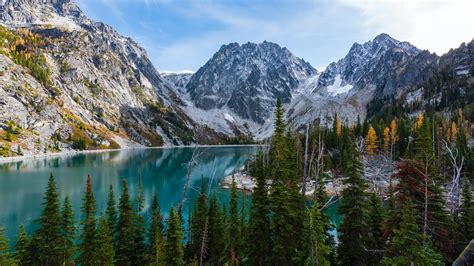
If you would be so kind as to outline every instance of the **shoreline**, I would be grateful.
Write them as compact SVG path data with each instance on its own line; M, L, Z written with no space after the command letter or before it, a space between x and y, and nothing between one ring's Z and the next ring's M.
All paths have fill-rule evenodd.
M184 148L214 148L225 147L255 147L264 146L261 144L228 144L224 145L188 145L170 146L148 147L128 147L116 149L110 149L88 150L81 150L83 151L75 150L63 151L55 153L38 154L32 155L27 155L7 157L0 157L0 164L11 163L23 161L28 160L47 159L57 157L68 156L72 156L81 154L100 153L116 151L138 150L153 149L161 149Z

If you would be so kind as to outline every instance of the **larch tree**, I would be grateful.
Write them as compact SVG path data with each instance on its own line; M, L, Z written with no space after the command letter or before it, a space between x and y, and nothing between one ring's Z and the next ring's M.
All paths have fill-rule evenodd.
M378 148L378 139L377 134L375 130L372 126L369 126L368 132L366 137L365 140L365 149L368 155L373 155L377 152Z
M390 152L390 146L391 148L390 141L390 129L389 127L385 127L383 131L383 151L387 154L391 153Z

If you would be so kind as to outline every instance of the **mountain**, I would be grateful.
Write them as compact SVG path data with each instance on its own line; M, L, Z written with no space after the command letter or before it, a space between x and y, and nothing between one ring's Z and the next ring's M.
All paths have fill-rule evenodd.
M3 93L0 118L0 127L6 130L11 122L21 128L21 133L12 145L23 147L24 154L73 149L75 141L86 142L88 148L123 147L142 145L148 146L199 143L213 143L226 140L226 136L214 132L205 126L197 125L180 108L181 101L171 85L163 79L148 58L145 50L129 38L123 37L108 25L88 19L73 0L5 0L0 3L0 17L2 37L2 59L3 73L0 93ZM48 111L47 116L41 113Z
M227 108L242 119L247 119L262 125L267 118L271 116L277 97L281 98L285 103L290 101L292 93L302 81L318 72L310 64L295 56L287 49L266 41L260 44L248 43L241 45L234 43L223 45L217 53L191 77L189 82L185 87L196 107L206 110Z
M396 95L412 86L421 82L431 76L434 70L434 64L439 57L426 51L420 50L407 42L401 42L385 34L380 34L372 40L362 44L354 43L346 56L338 61L330 64L327 68L318 78L314 79L301 90L302 92L295 96L288 107L288 117L293 127L297 128L315 120L328 124L332 122L332 118L337 114L350 122L355 122L359 116L363 120L367 114L367 104L373 100Z

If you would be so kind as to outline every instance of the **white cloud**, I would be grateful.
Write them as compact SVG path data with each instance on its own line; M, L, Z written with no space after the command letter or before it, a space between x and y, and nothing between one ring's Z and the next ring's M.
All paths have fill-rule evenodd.
M474 6L474 1L460 0L441 1L409 0L388 1L372 0L359 1L353 0L338 0L343 4L354 8L362 12L364 20L364 25L367 32L373 33L385 32L400 40L407 41L422 49L427 49L440 55L447 52L451 48L456 48L463 42L470 41L474 36L474 18L473 14Z

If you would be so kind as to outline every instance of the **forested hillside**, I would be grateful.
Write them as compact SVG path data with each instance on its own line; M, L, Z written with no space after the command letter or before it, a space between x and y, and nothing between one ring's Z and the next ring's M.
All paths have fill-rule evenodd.
M448 118L420 114L416 119L394 117L387 120L367 121L350 126L336 116L333 128L313 126L305 135L293 135L286 125L281 102L278 100L275 115L275 132L269 145L259 151L246 170L256 179L257 186L250 196L250 204L246 204L246 194L240 197L234 181L231 189L229 202L218 202L202 178L199 196L188 216L181 211L184 198L170 210L168 217L162 217L156 193L150 208L145 212L143 202L144 196L140 184L136 195L130 195L126 180L122 183L120 201L115 203L114 188L110 186L106 213L98 213L89 176L84 188L81 221L75 221L68 196L60 200L54 176L50 177L43 204L43 213L36 222L39 228L29 235L21 224L18 239L6 240L0 233L0 261L2 265L67 265L71 264L92 265L362 265L435 265L450 264L474 236L474 204L472 197L473 152L467 146L467 131L470 126L461 111ZM339 200L339 212L343 219L335 237L331 232L334 228L325 213L327 207ZM339 181L341 193L329 196L326 192ZM381 169L390 167L394 170L385 175ZM309 197L305 197L310 188L314 189ZM185 184L183 196L188 188Z

